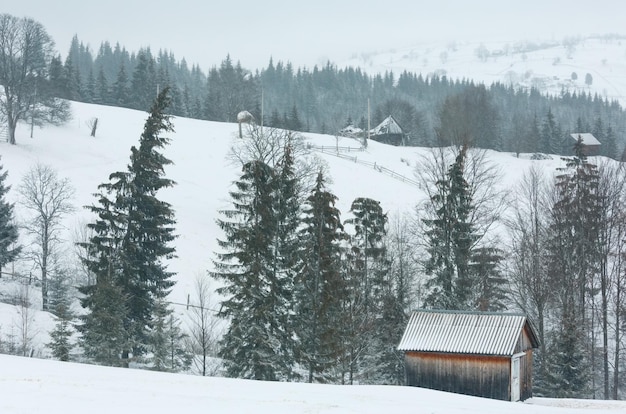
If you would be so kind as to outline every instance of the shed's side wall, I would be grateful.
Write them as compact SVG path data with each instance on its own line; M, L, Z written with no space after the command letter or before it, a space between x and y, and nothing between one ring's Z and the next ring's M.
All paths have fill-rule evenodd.
M436 353L405 352L405 365L408 385L469 395L505 400L510 400L510 381L511 359L506 357L465 355Z
M532 388L533 358L533 354L532 349L525 352L525 356L520 359L520 379L521 383L520 398L523 401L527 399L532 397Z
M521 384L520 397L522 401L532 397L532 384L533 362L532 342L527 327L525 327L522 331L515 348L515 353L525 352L525 356L520 359L520 378Z
M514 352L515 353L525 352L532 348L532 344L527 328L524 328L519 336L515 347Z

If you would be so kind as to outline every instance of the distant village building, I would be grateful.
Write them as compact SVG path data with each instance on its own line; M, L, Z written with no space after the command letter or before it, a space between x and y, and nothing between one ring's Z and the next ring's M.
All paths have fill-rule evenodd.
M370 131L370 138L379 142L398 146L405 145L405 135L402 129L396 120L390 115L376 127Z
M569 149L568 153L573 153L573 148L574 144L578 141L579 137L582 139L583 149L583 154L587 156L595 156L600 154L601 144L593 134L589 133L572 133L568 141L568 145Z
M404 352L407 385L502 400L517 401L532 397L532 380L533 348L538 348L539 344L538 337L535 330L524 315L503 313L422 310L413 312L397 349Z
M339 135L344 137L355 138L362 138L364 134L364 131L360 128L357 127L353 125L349 125L340 130Z

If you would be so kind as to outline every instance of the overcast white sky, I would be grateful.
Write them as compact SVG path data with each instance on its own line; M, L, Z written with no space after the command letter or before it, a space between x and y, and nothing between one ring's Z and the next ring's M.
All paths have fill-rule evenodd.
M432 40L487 40L560 39L565 36L595 33L626 33L626 2L622 0L595 0L587 3L574 0L376 0L309 0L216 1L196 0L106 0L97 2L88 0L7 0L0 9L0 13L31 17L43 24L55 41L59 52L65 57L74 33L95 52L102 41L119 42L130 51L149 45L153 50L169 49L180 59L184 56L189 63L199 63L203 70L220 63L228 53L246 68L254 69L266 66L271 55L276 60L290 61L296 66L310 66L327 61L340 61L355 53L396 48Z

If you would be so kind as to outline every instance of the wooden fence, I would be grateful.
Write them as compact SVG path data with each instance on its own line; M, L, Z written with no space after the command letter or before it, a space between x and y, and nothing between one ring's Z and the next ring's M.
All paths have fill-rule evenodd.
M419 186L416 181L387 168L375 162L360 160L355 156L346 155L347 153L354 152L360 152L364 151L364 147L357 148L351 147L329 146L317 146L309 144L309 148L316 151L331 155L351 161L355 163L370 167L393 178L417 187Z

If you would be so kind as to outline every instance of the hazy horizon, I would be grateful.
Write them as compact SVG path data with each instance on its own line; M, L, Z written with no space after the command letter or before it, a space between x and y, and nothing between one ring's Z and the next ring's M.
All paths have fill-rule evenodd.
M4 5L2 12L21 17L30 17L42 23L55 41L58 52L65 57L74 34L96 54L101 42L119 43L131 52L149 46L153 51L170 50L178 60L185 58L189 65L196 63L204 70L219 64L227 54L247 68L254 70L266 66L270 59L292 62L296 66L308 66L344 60L355 54L398 48L431 41L465 41L561 39L568 36L624 32L622 18L626 13L626 2L599 0L591 6L579 6L564 0L545 2L532 0L522 3L510 1L478 0L470 3L447 0L434 4L419 2L410 3L394 0L382 3L370 0L335 2L328 0L304 3L279 0L199 3L189 0L180 0L172 5L164 6L143 0L133 1L109 0L105 6L76 0L66 0L61 5L43 0L25 0Z

